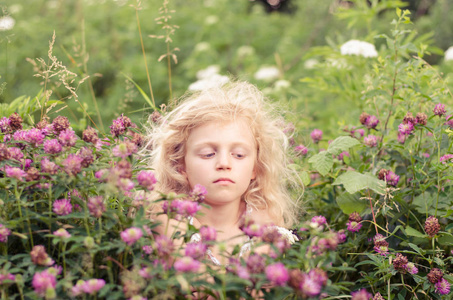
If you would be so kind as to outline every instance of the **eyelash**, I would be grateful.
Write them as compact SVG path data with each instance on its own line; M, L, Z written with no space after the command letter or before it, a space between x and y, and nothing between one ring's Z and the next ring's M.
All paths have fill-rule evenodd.
M214 151L213 153L203 154L199 155L203 158L211 158L215 156L215 155ZM240 159L245 158L246 155L244 154L236 154L232 153L236 158Z

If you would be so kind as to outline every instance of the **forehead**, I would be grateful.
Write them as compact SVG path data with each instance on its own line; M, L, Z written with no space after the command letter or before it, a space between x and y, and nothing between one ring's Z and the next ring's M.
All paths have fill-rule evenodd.
M214 144L219 145L223 144L228 145L243 145L252 148L256 148L256 141L248 123L245 120L239 119L232 121L211 121L195 128L191 131L186 142L187 147L192 147L201 146L207 144Z

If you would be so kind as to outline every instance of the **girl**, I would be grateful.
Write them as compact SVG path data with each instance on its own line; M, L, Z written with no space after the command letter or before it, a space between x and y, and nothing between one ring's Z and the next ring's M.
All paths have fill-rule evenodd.
M151 149L149 154L151 166L155 171L158 182L155 189L162 193L189 194L196 185L203 185L207 191L205 202L209 207L202 206L200 216L189 220L195 227L206 226L215 228L217 232L217 240L225 242L228 250L239 243L247 244L248 240L240 230L241 220L243 216L260 225L273 224L283 233L292 235L282 227L289 228L295 223L297 210L296 203L291 200L287 189L288 183L295 182L293 174L289 168L286 154L288 139L283 130L284 122L255 86L245 82L234 82L222 87L208 89L187 97L171 112L158 122L153 124L148 136L151 137L145 149ZM213 249L210 256L214 263L219 264L217 249ZM156 218L165 224L169 221L165 214L157 214ZM163 225L155 229L162 235L165 230ZM192 237L192 241L198 241L201 237L197 234ZM175 227L178 222L170 219L170 225ZM154 213L159 213L159 207L154 207Z

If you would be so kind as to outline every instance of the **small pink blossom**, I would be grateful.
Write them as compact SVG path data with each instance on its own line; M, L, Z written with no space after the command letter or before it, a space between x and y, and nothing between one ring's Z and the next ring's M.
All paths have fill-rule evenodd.
M57 139L51 139L45 141L43 146L44 150L47 154L57 154L61 152L62 150L62 146Z
M369 147L376 147L377 145L377 140L378 140L376 136L371 134L365 137L364 138L364 144Z
M206 226L202 226L199 231L203 241L215 241L217 236L217 232L216 232L215 228Z
M85 281L83 285L82 286L82 290L87 294L93 295L94 294L100 290L105 285L105 281L102 279L90 279L86 281Z
M398 126L398 130L401 134L408 135L412 134L412 133L414 129L414 125L410 122L406 122L408 123L402 123Z
M441 295L446 295L450 293L450 283L444 278L443 278L438 281L438 282L434 284L436 293L440 294Z
M207 196L207 191L205 187L204 186L200 184L196 184L193 188L189 195L195 201L199 203L200 203L204 202L205 198L206 194Z
M6 227L2 224L0 224L0 242L6 243L8 239L8 237L11 233L11 230Z
M202 264L198 261L189 256L184 256L184 257L176 259L175 263L174 264L175 271L187 273L188 272L198 272L199 269L201 265Z
M143 233L141 229L136 227L131 227L125 230L120 233L121 238L126 244L130 246L132 245L140 239L143 235Z
M53 210L57 215L62 216L70 214L72 211L72 206L69 199L58 199L60 200L55 200L53 204Z
M284 286L287 282L289 279L289 273L288 271L283 264L281 262L269 265L265 268L265 273L268 280L273 284L279 286Z
M140 171L137 176L137 180L139 184L139 185L143 187L149 191L152 191L154 188L154 186L157 182L157 180L154 174L154 172L150 171Z
M322 140L323 132L319 129L315 129L311 132L310 136L312 139L314 143L318 143Z
M308 153L308 149L303 145L301 144L299 145L294 148L297 155L300 156L304 156Z
M59 230L53 232L54 235L60 237L64 239L70 238L71 236L67 230L63 228L62 228L58 229Z
M58 140L62 146L68 147L72 147L75 146L77 139L78 139L75 133L72 129L73 128L67 128L59 133Z
M7 283L4 281L12 281L11 283L15 281L15 275L14 275L10 273L6 274L1 274L0 272L0 286Z
M100 218L102 215L106 210L106 209L103 198L102 196L95 196L97 197L92 197L88 198L88 201L87 206L91 215L97 218Z
M352 299L350 300L368 300L372 298L374 296L365 289L361 289L352 293Z
M436 104L433 110L434 115L436 115L440 117L441 116L445 115L446 113L445 105L441 103L437 103L439 104Z
M453 156L453 154L446 154L442 156L441 155L439 162L443 164L445 164L451 162L452 162Z
M114 156L123 158L123 159L137 152L137 145L128 141L124 141L126 142L121 143L113 148L112 152Z
M16 180L20 181L24 181L24 177L26 176L26 172L21 169L17 167L11 167L7 165L6 164L5 169L6 177L18 179Z
M63 166L66 173L70 175L75 175L81 172L83 159L75 154L72 153L68 155L68 156L62 163Z
M49 289L54 290L56 286L57 281L56 280L56 276L51 272L48 270L43 270L45 271L35 273L32 280L32 285L34 289L34 290L39 296L43 297L46 295L46 291Z

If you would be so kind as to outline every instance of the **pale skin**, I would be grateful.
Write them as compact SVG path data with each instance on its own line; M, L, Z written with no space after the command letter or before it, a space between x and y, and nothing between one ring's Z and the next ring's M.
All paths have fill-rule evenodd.
M197 184L203 185L208 191L205 202L210 208L202 207L201 215L194 219L194 226L198 228L203 225L212 227L217 230L217 242L225 242L227 253L231 252L235 245L244 243L246 239L239 227L241 217L245 211L245 202L240 199L247 189L251 181L256 178L255 168L257 152L257 146L253 135L247 123L242 119L229 122L210 122L192 130L186 143L186 152L181 172L186 178L191 188ZM253 211L249 217L258 224L274 223L266 210ZM214 255L222 264L227 263L227 259L219 255L219 250L215 247L212 251ZM170 235L174 232L171 228L178 225L178 221L170 220L170 231L165 234ZM164 224L168 222L167 215L159 215L158 220ZM164 234L165 229L163 225L157 228L158 233Z

